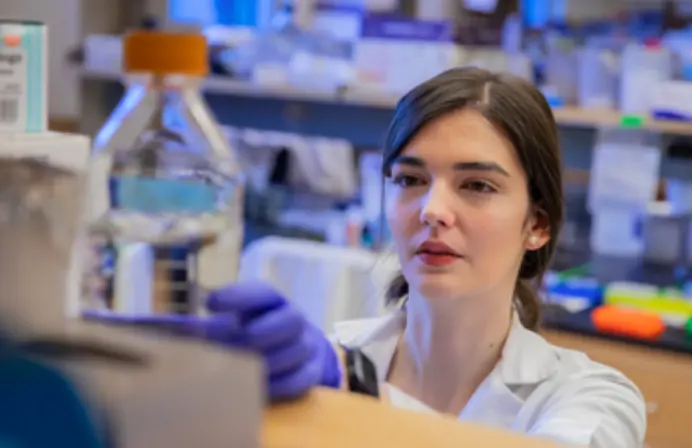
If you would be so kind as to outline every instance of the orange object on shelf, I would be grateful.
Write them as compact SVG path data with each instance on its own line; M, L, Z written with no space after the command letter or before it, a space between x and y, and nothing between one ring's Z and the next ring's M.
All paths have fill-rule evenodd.
M127 73L143 72L159 76L172 75L183 75L197 77L205 77L208 72L208 51L206 37L198 33L167 32L143 30L130 32L123 37L123 70Z
M641 339L655 339L661 335L666 329L666 325L662 318L654 313L638 310L630 309L609 305L605 305L595 309L591 314L592 321L597 330L601 332L631 337Z

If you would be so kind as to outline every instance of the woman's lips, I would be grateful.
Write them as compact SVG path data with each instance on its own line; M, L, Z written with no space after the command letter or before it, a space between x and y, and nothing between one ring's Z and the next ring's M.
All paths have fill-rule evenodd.
M455 255L440 253L422 252L417 254L417 256L421 261L424 265L435 267L440 267L449 265L461 258Z
M447 244L438 240L427 240L417 248L416 254L421 261L426 265L436 267L445 266L454 263L461 256Z

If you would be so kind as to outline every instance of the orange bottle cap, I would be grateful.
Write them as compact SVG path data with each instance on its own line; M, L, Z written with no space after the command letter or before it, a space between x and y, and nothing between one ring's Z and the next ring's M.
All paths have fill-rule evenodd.
M208 50L206 38L198 33L169 32L138 30L125 35L123 42L123 70L127 73L148 73L159 76L170 75L184 75L196 77L205 77L208 72Z

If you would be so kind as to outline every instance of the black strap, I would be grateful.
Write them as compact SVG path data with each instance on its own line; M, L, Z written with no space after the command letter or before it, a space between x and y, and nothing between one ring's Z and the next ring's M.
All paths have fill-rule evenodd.
M379 397L379 387L377 374L375 365L360 349L354 348L342 347L345 353L345 358L346 376L348 388L351 392L362 394L374 397Z

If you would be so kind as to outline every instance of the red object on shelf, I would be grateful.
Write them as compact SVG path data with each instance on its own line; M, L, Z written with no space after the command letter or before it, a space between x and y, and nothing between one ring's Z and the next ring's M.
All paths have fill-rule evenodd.
M661 42L659 38L648 38L644 40L644 46L649 49L657 49L661 48Z
M610 305L604 305L593 310L591 314L592 321L597 330L604 333L615 334L640 339L652 340L658 338L666 329L666 325L662 318L654 313L638 310L622 308Z

